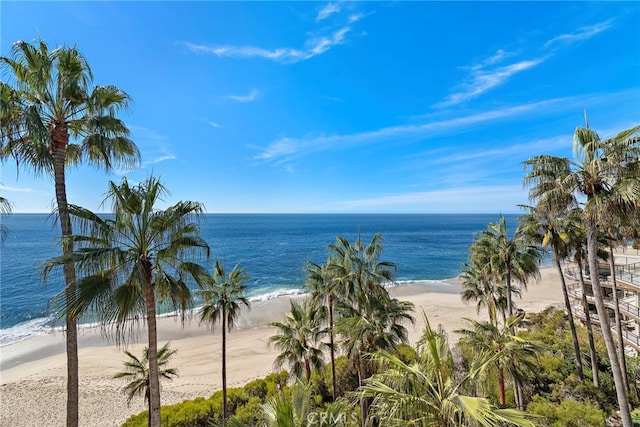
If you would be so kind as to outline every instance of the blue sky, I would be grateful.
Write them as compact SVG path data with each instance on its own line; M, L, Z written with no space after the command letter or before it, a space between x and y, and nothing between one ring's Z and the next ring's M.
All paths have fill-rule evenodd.
M109 180L120 181L123 174L134 183L152 174L160 177L172 193L166 204L182 199L201 201L210 213L264 212L319 213L329 212L414 213L450 212L503 213L518 212L517 204L527 203L526 190L522 189L523 161L536 154L570 155L574 128L584 125L583 110L588 109L590 126L606 137L640 123L640 3L636 2L469 2L31 2L1 1L0 48L5 57L16 40L34 41L39 35L52 46L76 44L91 64L96 84L114 84L129 93L135 102L123 116L143 156L141 169L108 174L86 167L69 170L67 180L69 201L97 211ZM1 165L2 195L12 201L15 212L50 212L54 201L53 180L19 172L10 161Z

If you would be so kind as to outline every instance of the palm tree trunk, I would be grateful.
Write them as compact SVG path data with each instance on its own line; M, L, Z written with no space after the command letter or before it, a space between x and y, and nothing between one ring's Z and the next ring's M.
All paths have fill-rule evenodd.
M582 303L585 316L590 352L591 367L592 371L593 383L596 388L600 388L599 381L598 356L595 347L595 343L593 331L593 325L591 322L591 317L587 299L586 296L586 290L583 272L583 263L579 254L575 254L579 272L579 277L582 293Z
M504 373L502 368L498 368L498 374L499 396L499 404L503 406L504 406L506 401L505 394L505 384Z
M611 331L608 316L604 302L604 297L601 289L599 279L599 268L597 260L597 224L595 218L589 217L587 220L587 248L591 282L594 294L595 303L602 332L611 366L611 368L616 390L616 395L619 406L623 427L632 427L628 397L619 362L615 345Z
M509 316L513 316L513 309L511 285L511 281L510 268L508 264L506 266L506 280L507 304Z
M223 403L223 417L222 426L224 427L226 424L226 420L228 415L227 404L227 399L226 376L226 328L226 314L223 309L222 318L222 381Z
M565 306L567 313L575 352L577 373L580 381L584 381L584 377L582 361L578 338L571 306L566 283L558 257L554 255L556 266L558 270L561 281L563 295Z
M64 256L70 256L73 251L73 244L63 238L72 234L72 229L66 193L65 164L66 151L69 137L66 127L52 131L54 166L54 177L57 208L63 237L62 250ZM67 403L66 426L71 427L77 427L79 423L79 368L77 334L77 319L72 315L67 314L65 319L66 325L67 386ZM63 267L65 279L65 298L67 302L71 301L75 293L75 269L72 263L65 263Z
M358 352L357 369L358 373L359 387L362 387L364 380L364 368L362 359L361 352ZM367 416L367 412L366 397L362 396L360 399L361 419L361 426L366 427Z
M627 377L627 372L625 352L625 347L623 339L621 318L619 304L615 268L614 251L612 245L609 245L611 278L612 282L613 297L616 328L618 343L618 350L619 360L623 379L628 393L630 390Z
M149 281L144 292L145 296L146 309L147 313L148 336L149 358L149 381L150 403L150 422L149 427L160 427L161 418L160 413L161 402L160 397L159 377L157 351L157 336L156 317L155 298L153 286Z
M333 318L333 297L331 294L328 301L329 309L329 318L330 350L330 354L332 377L332 391L333 401L337 400L336 399L337 382L336 378L335 363L334 335Z

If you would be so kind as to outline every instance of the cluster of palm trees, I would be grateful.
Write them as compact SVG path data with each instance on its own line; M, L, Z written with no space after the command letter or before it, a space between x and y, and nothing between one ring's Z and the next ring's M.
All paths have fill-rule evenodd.
M478 313L483 307L487 310L489 322L470 321L472 328L458 331L462 336L461 343L473 349L478 360L486 360L482 372L496 371L498 379L498 400L500 405L505 405L505 387L507 373L513 382L515 400L519 409L525 410L525 399L523 390L527 369L536 357L536 345L517 336L516 330L519 323L523 318L523 313L514 314L515 308L513 296L519 296L530 279L538 277L542 252L519 227L509 236L505 217L501 216L499 222L491 224L474 239L469 251L469 261L464 264L460 275L462 279L462 301L475 301Z
M510 425L535 426L535 422L521 411L497 408L485 398L466 395L471 383L493 366L516 374L520 372L519 363L533 361L537 347L512 335L513 325L523 319L513 315L503 329L466 331L469 342L474 338L476 347L483 341L486 348L479 349L477 362L471 371L461 378L456 372L444 331L432 331L425 314L425 329L416 349L416 359L411 362L402 360L397 351L398 344L407 340L406 323L413 323L412 304L391 298L385 286L394 282L395 263L380 260L382 245L381 235L376 234L367 246L359 238L353 243L340 236L329 246L330 254L325 265L308 262L306 286L310 297L301 303L291 301L291 311L285 314L283 321L271 323L277 333L269 340L281 351L274 364L278 368L287 363L293 375L303 382L310 382L312 369L319 369L323 362L326 348L330 356L333 398L340 405L336 382L335 353L339 351L347 357L358 376L358 388L349 395L360 404L359 418L362 425L464 425L475 422L479 425ZM345 418L350 413L348 409L331 406L330 418L338 420L344 425L352 425L354 420ZM505 345L498 352L494 351L496 341ZM504 381L500 403L504 405ZM520 277L521 268L516 268L515 277Z
M588 121L586 127L577 127L573 142L574 159L545 155L533 157L525 162L526 174L523 182L530 187L529 198L535 204L526 217L526 227L531 235L536 237L540 243L551 248L557 265L561 259L573 256L579 267L583 293L584 313L589 316L589 310L584 298L585 292L582 268L586 258L590 273L589 277L597 314L611 367L623 426L631 426L631 420L625 369L625 356L620 323L615 327L619 333L617 347L614 340L599 278L602 239L608 240L609 258L613 263L612 242L637 241L640 228L640 125L624 131L611 138L601 139L597 133L588 127ZM591 350L591 365L596 367L595 353ZM575 338L576 360L580 361L579 350ZM617 303L617 291L614 284L613 294ZM621 319L616 309L616 323ZM598 384L596 371L593 383ZM582 368L578 362L579 376ZM574 325L571 332L575 335Z
M293 375L308 381L311 377L312 368L318 369L322 366L325 347L330 354L332 378L332 393L335 400L337 396L335 354L339 347L350 360L357 374L360 387L373 372L374 366L368 356L377 351L395 349L396 345L407 340L407 330L404 324L414 322L411 313L413 307L411 303L392 298L385 287L393 283L396 264L380 260L383 248L381 234L376 234L367 245L359 237L352 243L340 235L334 243L329 245L330 255L325 265L308 262L305 288L310 294L309 299L301 303L291 301L291 311L285 314L283 321L270 324L277 329L269 342L282 352L276 357L275 366L280 367L287 363ZM366 420L368 399L362 398L361 402L362 420ZM329 339L328 344L321 341L327 335Z

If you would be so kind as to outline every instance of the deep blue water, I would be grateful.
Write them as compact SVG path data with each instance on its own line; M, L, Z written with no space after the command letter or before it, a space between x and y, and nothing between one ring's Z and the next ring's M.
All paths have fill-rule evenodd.
M354 242L360 230L362 240L368 242L375 233L381 233L384 240L383 260L393 261L398 265L397 280L402 281L425 280L437 281L457 276L474 236L492 222L498 222L499 215L477 214L395 214L391 215L363 214L310 215L306 214L243 214L225 215L210 214L204 216L201 224L202 234L211 247L210 268L215 257L221 259L230 270L239 260L251 277L249 285L252 298L261 299L298 291L304 280L303 269L307 260L323 263L328 256L327 245L334 242L338 234ZM59 226L48 214L14 214L2 219L9 232L0 253L0 343L18 339L46 326L53 314L48 308L48 301L64 288L62 277L54 277L44 286L38 271L44 261L59 254ZM517 223L516 215L506 215L511 234Z

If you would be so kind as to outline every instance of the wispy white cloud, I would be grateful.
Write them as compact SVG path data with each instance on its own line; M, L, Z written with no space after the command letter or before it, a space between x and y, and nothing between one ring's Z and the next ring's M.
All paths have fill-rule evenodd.
M241 103L246 103L254 101L259 97L259 91L256 89L252 89L248 94L244 95L228 95L223 98L231 100Z
M359 21L365 17L365 14L361 13L354 13L356 14L351 14L348 19L349 24L351 24L355 23Z
M468 75L464 77L461 83L453 88L453 92L442 101L433 107L442 108L456 105L477 97L507 82L512 76L540 65L556 52L549 46L556 45L568 45L579 41L586 40L606 30L612 26L612 19L592 25L582 27L574 32L559 35L547 40L542 47L542 53L536 58L519 60L503 65L506 59L516 54L500 49L495 53L479 63L466 67L469 71Z
M514 212L516 203L525 203L527 199L526 191L519 185L490 185L486 186L456 187L433 191L399 193L369 198L343 201L335 204L334 209L348 211L357 211L361 210L369 212L377 211L388 212L400 211L407 212L472 212L476 213L485 212Z
M556 98L548 100L527 104L442 120L431 120L418 124L394 126L351 134L333 135L312 135L301 138L284 137L270 143L262 152L255 156L254 160L279 164L310 153L332 149L342 149L360 145L371 144L402 138L415 140L454 131L460 133L470 126L531 113L537 111L549 112L552 107L572 105L572 100L568 98Z
M169 160L175 160L177 157L173 155L164 155L155 158L151 160L143 162L143 167L147 167L151 165L155 164Z
M574 32L560 35L549 39L544 45L545 48L557 43L567 44L589 39L590 38L612 27L613 20L610 19L603 22L588 26L585 26L580 28Z
M338 13L341 11L341 7L340 2L330 2L321 8L318 13L316 17L316 21L320 21L326 19L333 14Z
M504 83L511 77L516 74L534 67L542 63L546 57L516 62L511 64L498 67L493 67L498 63L502 61L507 55L504 51L500 50L480 64L470 67L471 71L468 77L456 88L455 92L446 97L444 101L435 105L435 107L447 107L458 104L478 96Z
M213 127L215 128L219 128L222 126L218 123L213 121L208 121L208 124Z
M285 63L292 63L304 61L326 52L333 47L344 43L346 35L351 31L351 26L345 26L327 35L316 36L311 38L305 43L305 47L300 49L285 47L272 49L268 49L251 46L233 46L229 45L219 46L213 46L190 43L186 43L187 48L194 52L213 54L220 57L246 58L257 57Z
M32 193L35 191L31 188L23 187L15 187L7 186L0 184L0 190L2 191L13 192L28 193Z

